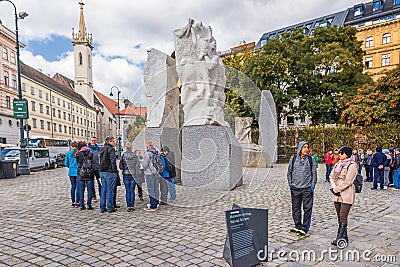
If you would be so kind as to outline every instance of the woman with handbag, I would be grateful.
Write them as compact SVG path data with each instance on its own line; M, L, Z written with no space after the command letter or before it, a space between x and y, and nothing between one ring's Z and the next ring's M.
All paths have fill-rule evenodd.
M348 243L347 227L348 223L348 215L351 208L354 203L356 191L353 183L356 178L358 169L358 164L351 160L352 152L352 148L348 147L343 147L339 149L340 161L336 163L330 176L330 181L332 196L338 219L339 225L336 239L332 241L332 245L338 246L339 248L343 248L347 247Z

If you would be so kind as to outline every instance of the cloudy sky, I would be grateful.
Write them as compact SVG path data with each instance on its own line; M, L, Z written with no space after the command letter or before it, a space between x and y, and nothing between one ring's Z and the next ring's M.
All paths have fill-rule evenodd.
M84 12L87 31L93 34L94 44L93 56L94 82L95 89L107 95L111 87L115 85L121 89L123 97L133 98L135 90L143 84L143 66L147 57L146 50L153 47L169 55L174 50L172 31L186 25L189 17L212 27L214 36L217 41L218 50L222 51L238 45L240 41L257 42L263 33L269 31L347 9L355 4L370 1L349 0L212 0L191 1L187 0L85 0ZM12 0L17 7L17 12L26 11L30 16L18 22L21 41L27 46L21 52L21 61L46 73L53 75L58 72L74 80L73 61L72 28L78 29L80 0ZM15 30L14 13L11 3L0 2L0 19L5 26Z

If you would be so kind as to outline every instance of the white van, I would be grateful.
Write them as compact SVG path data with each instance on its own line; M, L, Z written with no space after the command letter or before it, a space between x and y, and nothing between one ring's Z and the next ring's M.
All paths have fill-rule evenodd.
M28 160L30 168L31 169L45 169L45 170L49 169L50 165L49 149L47 148L29 148Z
M43 169L49 169L50 165L49 149L47 148L28 148L28 161L30 168L30 169L34 170ZM1 159L8 160L19 160L20 158L20 149L18 148L5 148L0 155Z

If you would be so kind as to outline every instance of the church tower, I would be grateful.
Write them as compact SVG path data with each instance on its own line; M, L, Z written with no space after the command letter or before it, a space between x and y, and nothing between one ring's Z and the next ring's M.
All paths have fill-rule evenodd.
M74 29L72 29L72 41L74 48L74 59L75 79L74 83L75 91L83 96L90 105L94 107L93 84L92 57L92 51L93 47L92 38L92 34L87 33L85 23L83 11L84 2L80 2L80 13L79 26L78 33L74 33Z

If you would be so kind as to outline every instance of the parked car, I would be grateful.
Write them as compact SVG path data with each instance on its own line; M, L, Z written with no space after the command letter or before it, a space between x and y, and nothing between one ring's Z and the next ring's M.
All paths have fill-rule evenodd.
M64 165L64 160L66 155L64 153L60 153L58 154L50 154L50 168L54 168L63 167Z
M28 151L28 159L29 166L31 170L45 169L47 170L50 166L49 150L46 148L29 148ZM4 160L8 160L12 161L16 160L19 161L20 159L20 149L18 148L6 148L0 153L2 154L0 157Z

